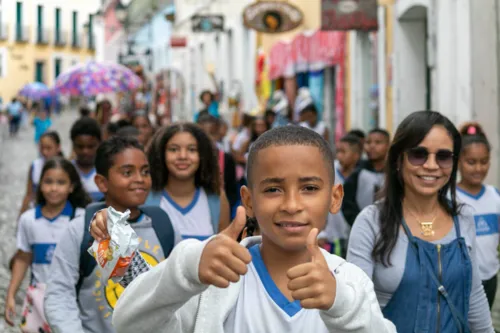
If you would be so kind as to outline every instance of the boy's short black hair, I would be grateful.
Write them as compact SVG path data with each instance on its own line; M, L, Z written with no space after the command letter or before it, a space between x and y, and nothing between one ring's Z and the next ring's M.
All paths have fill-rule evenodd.
M98 122L94 119L87 117L83 117L75 122L72 127L70 133L71 141L72 139L73 143L78 136L86 135L94 137L101 141L101 130Z
M363 149L360 138L358 136L351 134L347 134L341 138L340 141L341 142L347 143L350 147L354 148L357 152L361 152Z
M90 109L87 107L86 106L82 106L81 108L80 106L79 112L81 117L89 117L91 113Z
M118 136L124 137L128 137L137 138L140 134L140 132L136 127L132 126L126 126L121 128L116 132L117 137Z
M304 107L300 112L300 114L302 114L308 112L313 112L315 114L319 113L318 112L316 106L312 103Z
M200 112L197 121L198 124L208 123L219 124L219 123L218 119L214 116L207 112Z
M357 137L361 140L365 139L366 138L366 134L362 130L358 129L353 129L348 132L349 135L353 135Z
M386 137L389 142L390 140L390 134L387 130L380 128L375 128L369 131L369 135L372 134L380 134Z
M252 176L252 170L255 166L258 152L266 148L274 146L290 146L297 145L318 147L326 163L332 184L334 181L334 155L329 145L322 136L311 130L301 126L293 125L288 125L269 130L259 136L257 140L253 143L249 153L247 164L247 179L250 186L251 186Z
M109 171L113 165L115 156L120 153L127 149L131 148L138 149L142 151L144 150L136 138L124 136L116 136L102 142L98 148L96 153L95 164L96 173L108 178Z

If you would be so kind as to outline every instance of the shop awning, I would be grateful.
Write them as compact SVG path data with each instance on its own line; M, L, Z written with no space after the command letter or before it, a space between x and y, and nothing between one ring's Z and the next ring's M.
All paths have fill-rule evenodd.
M318 31L312 32L306 32L299 34L290 42L281 41L275 44L271 49L269 55L269 75L270 79L276 79L280 77L290 77L300 72L320 70L326 67L330 67L338 64L342 61L345 46L346 36L346 32L334 31Z

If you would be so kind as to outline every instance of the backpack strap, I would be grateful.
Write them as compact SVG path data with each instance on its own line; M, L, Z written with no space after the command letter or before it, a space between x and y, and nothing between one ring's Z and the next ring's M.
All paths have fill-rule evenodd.
M154 230L162 248L165 258L167 258L171 252L175 244L175 233L172 224L168 215L165 211L158 206L145 206L140 207L141 211L146 215L150 217L152 221L152 226Z
M93 240L94 240L89 231L89 227L93 217L100 210L106 208L105 203L98 202L88 205L85 211L83 237L80 246L79 274L80 273L79 279L76 285L77 296L78 295L84 280L87 277L91 274L94 269L96 265L95 259L89 254L87 250L92 244Z
M211 220L213 228L215 234L219 232L219 228L220 208L220 198L217 194L211 193L212 194L207 194L207 198L209 207Z
M155 192L151 191L148 196L144 205L145 206L154 206L159 207L161 202L162 197L162 193L160 192Z

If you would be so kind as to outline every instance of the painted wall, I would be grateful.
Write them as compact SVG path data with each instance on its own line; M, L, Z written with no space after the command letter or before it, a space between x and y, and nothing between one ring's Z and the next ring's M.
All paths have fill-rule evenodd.
M244 8L253 1L248 0L236 1L223 0L201 1L187 1L179 0L175 2L176 14L176 21L172 29L172 35L186 37L188 41L188 46L184 48L171 48L169 52L170 66L182 71L186 80L187 92L185 98L185 110L183 117L190 119L201 107L199 95L204 89L215 90L206 69L208 65L214 65L215 73L218 83L222 82L224 95L220 109L222 114L228 117L228 109L226 103L229 90L234 82L241 84L243 92L242 109L248 110L258 105L254 89L255 77L256 43L255 32L247 29L243 26L242 13ZM225 18L225 33L192 33L191 28L191 23L189 19L194 13L207 14L222 14Z
M63 71L76 63L93 59L94 51L88 49L86 36L82 25L88 21L88 15L96 12L100 5L100 0L74 0L70 1L60 0L23 0L23 25L29 27L30 37L27 43L15 43L16 1L2 1L0 22L8 27L9 39L0 42L0 54L3 73L0 73L0 96L6 101L14 97L22 86L35 80L35 62L44 61L44 82L50 86L55 81L55 58L61 59L61 71ZM37 8L38 4L43 5L43 28L49 30L49 45L36 45L37 15ZM61 32L66 34L66 45L62 47L54 46L55 8L61 8ZM82 48L71 48L72 13L73 9L78 12L78 33L84 38Z
M498 144L500 138L499 95L499 53L500 37L497 32L500 27L500 10L495 0L476 1L472 0L401 0L396 3L394 52L395 58L395 82L394 113L393 118L395 127L408 114L425 106L425 92L427 88L423 83L425 76L425 67L429 65L432 81L430 85L432 99L430 107L448 116L457 127L466 121L473 120L478 121L483 127L492 145L492 154L491 167L487 182L498 185L500 181L499 161L500 155ZM425 28L429 31L429 38L425 39ZM420 20L423 14L427 17L427 21Z

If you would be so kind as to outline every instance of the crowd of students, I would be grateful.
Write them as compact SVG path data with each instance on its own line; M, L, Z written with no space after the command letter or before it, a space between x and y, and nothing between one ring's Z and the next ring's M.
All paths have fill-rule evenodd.
M400 124L393 138L383 129L372 129L367 135L355 129L336 142L335 153L326 140L329 132L317 119L314 105L301 110L302 125L275 126L272 111L261 115L244 114L240 131L229 130L225 121L209 112L199 113L195 123L177 123L156 128L145 113L132 114L130 118L104 123L90 117L86 109L71 128L72 154L67 160L62 157L59 134L46 131L39 139L40 155L30 167L26 193L19 217L17 251L11 262L12 276L6 299L5 320L13 326L15 315L15 296L27 271L31 268L31 281L21 319L23 331L88 333L167 332L264 332L272 330L280 332L493 332L490 311L496 292L499 236L500 194L493 186L484 184L490 164L491 147L479 123L466 123L459 131L444 115L430 111L414 112ZM87 251L91 241L108 239L106 207L131 212L128 220L141 242L125 277L119 282L100 283L101 272Z

